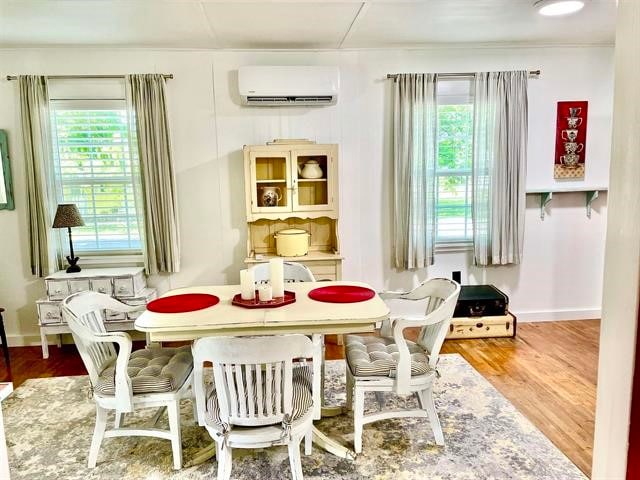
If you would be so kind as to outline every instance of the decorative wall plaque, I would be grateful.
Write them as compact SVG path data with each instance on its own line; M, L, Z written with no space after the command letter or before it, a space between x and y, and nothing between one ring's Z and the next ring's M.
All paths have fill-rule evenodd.
M585 165L588 101L566 101L557 103L557 117L556 144L554 166L554 178L560 179L565 178L584 178Z

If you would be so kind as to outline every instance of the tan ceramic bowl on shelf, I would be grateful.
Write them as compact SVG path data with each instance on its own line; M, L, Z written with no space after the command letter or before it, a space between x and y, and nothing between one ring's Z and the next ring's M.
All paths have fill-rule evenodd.
M278 256L289 257L303 256L308 254L310 242L310 234L306 231L302 229L294 229L287 229L276 232L275 236L276 244L276 251Z

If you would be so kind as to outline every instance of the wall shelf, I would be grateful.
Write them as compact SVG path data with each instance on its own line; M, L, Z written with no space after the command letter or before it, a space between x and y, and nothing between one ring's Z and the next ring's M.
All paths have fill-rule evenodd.
M598 198L600 192L604 192L608 191L608 187L589 187L577 186L575 187L557 187L545 189L531 189L526 191L527 194L535 194L540 195L540 218L544 220L546 207L551 201L555 193L585 193L585 199L586 213L588 218L591 218L592 203Z

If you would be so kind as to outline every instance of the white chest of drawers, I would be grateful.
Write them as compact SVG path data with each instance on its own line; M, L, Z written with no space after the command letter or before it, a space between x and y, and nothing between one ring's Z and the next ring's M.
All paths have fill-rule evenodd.
M61 300L74 293L90 290L109 295L124 303L131 305L143 305L156 297L156 289L146 288L146 281L142 267L115 268L86 269L76 273L67 273L63 270L55 273L45 278L45 283L47 296L37 301L38 320L40 328L43 358L49 358L47 335L70 333L61 311ZM125 314L106 311L105 316L105 328L109 331L134 330L134 321L139 312Z

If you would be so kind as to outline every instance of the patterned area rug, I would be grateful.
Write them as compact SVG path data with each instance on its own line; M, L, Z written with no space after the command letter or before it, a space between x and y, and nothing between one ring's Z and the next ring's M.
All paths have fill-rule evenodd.
M461 357L457 355L442 355L439 369L443 375L436 384L435 397L447 444L444 448L435 446L428 421L424 419L393 419L364 426L363 453L354 461L342 460L315 447L311 456L301 456L305 479L427 479L437 480L538 479L569 480L586 478L568 459L507 400ZM128 480L185 479L215 479L217 465L215 460L176 472L172 470L170 441L150 438L117 438L104 440L96 469L86 469L86 459L94 424L95 406L88 396L88 376L29 379L3 403L12 479L124 479ZM234 450L232 478L256 480L291 479L286 446L258 450ZM183 455L186 462L211 441L205 430L194 425L190 401L184 401L182 407L183 437ZM352 449L353 423L350 414L318 421L321 430ZM330 401L344 401L344 365L341 360L327 363L326 395ZM149 421L154 411L149 410L126 419L125 425ZM415 402L414 398L388 396L388 406ZM366 397L368 408L378 408L374 397Z

